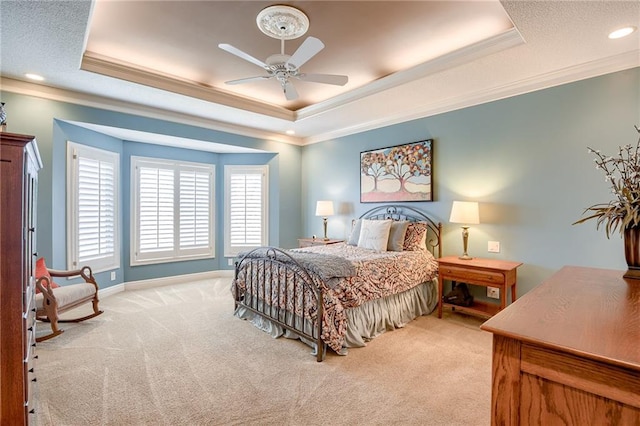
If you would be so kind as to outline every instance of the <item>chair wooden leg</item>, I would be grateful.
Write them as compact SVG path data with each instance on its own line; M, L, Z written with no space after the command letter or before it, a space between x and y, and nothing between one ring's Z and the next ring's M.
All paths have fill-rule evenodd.
M57 330L57 331L44 336L38 337L36 338L36 342L40 343L40 342L48 340L63 333L65 331L63 330Z
M92 301L93 309L94 313L98 314L99 311L100 313L103 311L100 311L98 306L99 302L97 295L96 293L96 295Z
M39 337L36 338L36 342L41 342L50 339L63 333L65 331L58 328L58 321L57 317L54 317L53 320L49 320L49 318L44 319L46 322L50 322L51 330L52 328L52 333Z
M60 319L56 322L65 323L77 323L88 319L93 318L103 313L103 311L98 311L91 314L80 318L68 319Z

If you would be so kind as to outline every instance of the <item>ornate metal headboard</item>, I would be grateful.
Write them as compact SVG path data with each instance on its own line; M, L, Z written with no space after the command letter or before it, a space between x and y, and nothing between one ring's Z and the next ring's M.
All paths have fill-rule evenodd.
M441 239L442 223L433 220L423 212L412 207L401 205L383 205L371 209L361 215L359 219L386 220L384 219L403 220L414 222L423 222L427 224L427 230L426 243L427 247L437 258L442 257L442 248Z

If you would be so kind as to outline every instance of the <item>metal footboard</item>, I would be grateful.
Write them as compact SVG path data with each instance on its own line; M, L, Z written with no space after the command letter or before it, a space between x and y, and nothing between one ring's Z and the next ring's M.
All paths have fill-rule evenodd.
M246 253L236 262L234 279L232 289L236 308L242 307L316 344L318 362L323 361L326 351L326 346L322 339L323 293L320 279L308 271L283 250L273 247L262 247Z

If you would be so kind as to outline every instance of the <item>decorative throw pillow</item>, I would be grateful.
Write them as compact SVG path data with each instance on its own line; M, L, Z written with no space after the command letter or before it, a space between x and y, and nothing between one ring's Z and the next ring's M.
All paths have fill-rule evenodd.
M391 225L387 247L387 251L403 251L403 246L405 239L406 234L409 223L408 221L393 221Z
M35 274L36 280L42 277L47 277L49 281L51 288L55 288L59 287L52 279L51 275L50 275L46 266L44 258L39 258L36 263L36 272ZM40 293L39 289L36 285L36 293Z
M347 244L355 246L357 246L359 240L362 222L362 219L358 219L353 222L352 231L347 243Z
M403 246L404 250L409 251L426 250L426 244L427 224L423 222L411 222L408 226Z
M364 219L362 222L358 244L359 247L371 249L378 251L386 251L392 220L370 220Z

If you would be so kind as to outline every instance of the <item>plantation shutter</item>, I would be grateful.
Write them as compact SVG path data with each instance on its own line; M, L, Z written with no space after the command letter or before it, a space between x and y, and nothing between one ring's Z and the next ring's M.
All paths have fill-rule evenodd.
M225 255L232 256L243 250L267 244L267 189L266 185L267 179L267 166L225 166L225 187L226 193L225 222Z
M205 164L159 160L132 156L132 190L136 206L132 237L132 254L131 263L135 265L195 259L210 258L214 256L214 214L214 166Z
M147 253L155 251L173 250L174 221L173 217L174 185L173 170L148 167L140 167L139 172L139 247L140 253Z
M208 247L210 245L209 236L209 230L211 226L209 209L210 201L210 176L208 172L203 172L194 170L180 171L180 248L183 249Z
M120 158L118 153L104 150L73 142L67 140L67 208L66 212L67 265L68 269L73 270L89 264L94 272L120 268L119 192Z
M230 209L231 213L230 224L230 238L232 246L256 246L261 245L263 224L262 221L262 176L259 174L246 174L233 174L231 177Z
M116 218L115 205L115 165L111 162L78 156L78 260L81 264L98 259L113 256L115 251L115 222Z

